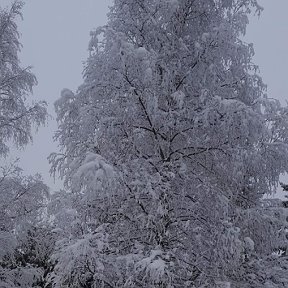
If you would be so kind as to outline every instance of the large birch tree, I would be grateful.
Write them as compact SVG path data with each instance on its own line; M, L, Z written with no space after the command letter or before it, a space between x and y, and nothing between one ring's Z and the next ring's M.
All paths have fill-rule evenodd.
M280 174L288 171L288 143L287 108L268 98L265 85L258 74L258 67L253 62L253 45L243 42L249 15L253 13L259 14L262 9L255 0L157 0L115 0L108 17L108 24L92 32L89 57L84 72L84 81L75 94L66 88L55 105L59 123L56 135L63 152L51 155L52 172L59 170L65 181L67 193L55 195L53 210L57 215L55 219L65 236L58 244L52 259L56 265L48 280L56 287L215 287L284 287L287 283L285 273L286 258L273 258L272 253L280 246L286 245L284 209L263 206L262 195L273 193L278 185Z

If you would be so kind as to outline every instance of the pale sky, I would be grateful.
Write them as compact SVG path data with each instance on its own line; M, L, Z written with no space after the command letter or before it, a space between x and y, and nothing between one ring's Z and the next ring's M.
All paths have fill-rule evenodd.
M259 4L265 8L260 18L256 17L252 18L249 25L248 25L246 38L248 42L254 43L255 53L254 62L260 66L260 74L268 86L268 92L271 98L275 98L280 100L284 104L287 99L288 101L288 75L287 71L288 65L288 19L287 15L288 7L288 0L258 0Z
M39 84L34 90L34 96L36 100L45 99L49 104L49 111L54 118L53 105L54 101L58 98L62 89L67 88L74 90L81 84L82 80L83 61L87 58L87 50L89 39L89 32L100 25L104 25L106 21L106 13L113 0L25 0L26 5L23 10L24 21L19 22L19 29L22 35L21 42L23 46L21 57L22 65L33 65L33 71L37 77ZM288 19L287 15L288 7L288 0L258 0L265 10L259 20L256 16L251 20L247 30L246 41L254 43L256 53L254 62L260 66L260 71L265 83L268 84L268 90L270 97L280 99L282 103L287 99L288 91L288 77L286 72L288 65ZM46 157L58 147L52 140L53 133L57 128L55 120L51 120L48 126L40 129L34 137L34 143L20 153L22 167L27 174L34 174L38 172L42 174L45 182L53 189L61 188L60 182L54 183L49 174L49 165ZM11 2L10 0L0 0L1 6Z

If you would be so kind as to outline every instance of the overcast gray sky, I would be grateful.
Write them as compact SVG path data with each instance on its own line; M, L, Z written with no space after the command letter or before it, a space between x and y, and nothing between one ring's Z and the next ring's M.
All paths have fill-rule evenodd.
M259 4L265 8L260 18L256 17L252 18L248 26L246 38L248 42L254 43L255 53L254 62L260 66L260 73L265 82L268 86L268 92L270 97L279 99L283 104L288 98L288 76L287 72L288 62L288 19L287 15L288 7L288 0L258 0Z
M64 88L76 89L82 81L83 62L86 58L90 31L100 25L105 24L108 7L113 0L25 0L26 4L23 10L24 21L19 22L19 28L22 34L21 41L23 45L21 60L24 65L34 65L33 71L37 76L39 84L34 90L34 96L38 99L45 99L49 104L49 111L54 117L53 108L53 103L60 96L60 91ZM255 61L260 67L261 74L268 87L270 97L279 99L284 102L288 94L288 81L287 77L288 57L288 20L287 16L288 6L288 0L258 0L265 9L260 18L254 17L248 26L246 40L253 43L256 50ZM55 120L51 120L48 126L39 130L38 134L34 136L34 143L21 152L21 165L27 174L41 173L46 183L53 189L59 188L59 182L55 185L49 175L49 165L47 161L47 156L56 149L56 144L52 140L53 133L57 128ZM11 2L10 0L0 0L4 4Z

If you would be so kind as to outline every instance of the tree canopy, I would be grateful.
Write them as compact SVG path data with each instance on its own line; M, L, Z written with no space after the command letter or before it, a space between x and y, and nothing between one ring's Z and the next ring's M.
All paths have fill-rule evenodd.
M57 195L57 202L65 236L57 245L53 256L55 267L49 278L54 287L221 287L283 287L288 284L285 274L288 259L273 254L278 248L286 245L285 224L285 211L262 200L263 195L273 193L278 185L280 174L287 172L288 157L287 108L267 97L265 85L258 74L258 67L251 61L254 54L253 45L242 41L250 13L260 13L262 9L255 0L160 1L148 0L115 0L108 16L108 24L91 32L90 53L84 72L84 81L75 94L66 88L55 104L59 125L56 136L62 148L62 154L51 154L52 172L59 170L65 181L67 193Z
M0 8L0 162L0 261L0 286L5 288L24 287L35 287L42 281L43 267L39 263L43 262L43 253L46 254L45 249L37 249L37 238L34 237L32 246L31 232L37 230L43 218L44 204L48 197L49 188L42 182L40 175L30 176L24 176L16 161L5 165L4 158L9 155L11 143L15 144L17 148L22 148L32 140L32 129L46 122L47 114L45 101L32 103L29 99L33 86L37 83L36 78L32 73L30 67L24 68L20 66L19 53L21 46L16 22L16 18L21 16L22 2L15 1L9 9Z
M1 167L0 184L0 287L90 288L103 287L175 288L234 287L239 288L288 287L287 226L287 202L265 199L264 195L272 195L279 184L279 176L288 171L288 108L268 96L257 65L253 63L253 45L243 40L250 15L261 13L262 7L254 0L115 0L108 15L108 24L90 33L89 56L85 65L83 83L76 92L64 88L55 105L59 127L55 135L62 151L50 155L51 173L59 172L64 181L64 189L49 195L49 190L39 176L24 176L16 163ZM11 142L20 148L32 140L31 128L45 123L47 114L44 102L31 103L28 99L37 80L30 69L21 67L18 55L21 47L15 18L21 15L22 2L15 1L10 10L0 8L0 158L8 155Z

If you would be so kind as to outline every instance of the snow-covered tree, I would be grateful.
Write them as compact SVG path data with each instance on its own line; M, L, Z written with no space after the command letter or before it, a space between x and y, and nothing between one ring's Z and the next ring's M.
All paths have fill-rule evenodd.
M27 100L27 96L32 92L32 88L37 82L35 77L31 72L29 67L24 68L20 66L18 55L21 47L19 40L19 35L15 18L21 15L22 2L17 1L12 4L10 9L4 9L0 7L0 76L0 105L0 156L5 155L9 152L9 148L7 142L12 140L19 148L31 141L31 128L34 123L37 127L45 122L47 113L44 102L35 103L31 105Z
M108 16L108 24L91 33L90 53L84 73L84 82L75 94L67 89L63 90L61 97L55 104L59 125L56 136L62 148L62 154L51 154L52 172L59 170L65 181L67 195L63 194L54 202L63 236L52 257L55 267L48 279L53 287L218 287L282 287L287 279L283 274L285 261L277 268L278 258L270 258L278 243L284 240L283 222L261 203L262 195L274 193L279 181L279 175L288 171L288 110L266 96L266 87L257 73L258 67L252 62L253 46L242 41L251 11L259 13L262 9L255 0L157 0L115 0ZM279 273L283 276L276 281L271 275Z
M32 87L37 83L35 76L30 72L30 67L25 68L21 67L18 55L21 47L16 21L17 17L21 16L21 10L23 3L16 0L9 9L0 6L0 162L0 260L0 286L6 288L11 287L36 287L36 283L42 279L44 269L37 262L32 260L32 255L36 253L36 245L27 249L31 236L31 231L36 230L43 219L44 205L48 195L48 188L42 181L40 176L24 176L21 170L16 163L4 164L4 158L8 155L12 142L18 148L22 148L32 140L32 127L36 128L46 122L47 114L44 101L32 103L28 98L32 91ZM39 254L43 253L46 248Z
M0 248L0 287L29 287L42 280L45 267L44 262L50 258L44 256L49 253L50 243L54 244L53 240L48 243L48 233L36 235L35 231L43 230L42 226L45 209L45 202L47 202L49 192L48 188L42 181L39 175L33 176L23 176L20 169L16 166L12 165L5 169L0 179ZM39 239L41 239L40 245L36 245Z

